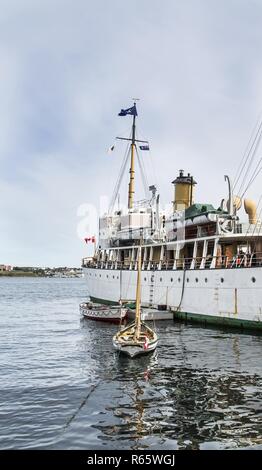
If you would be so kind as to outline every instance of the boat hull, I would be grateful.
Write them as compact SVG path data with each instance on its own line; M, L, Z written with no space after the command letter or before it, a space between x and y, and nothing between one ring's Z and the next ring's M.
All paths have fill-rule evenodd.
M173 312L174 319L194 321L240 327L243 328L262 329L262 267L249 268L221 269L195 269L184 271L180 270L154 271L141 271L141 302L143 306L156 308L165 305L167 313ZM88 292L91 298L112 304L117 303L119 298L134 299L135 295L137 272L132 270L122 271L122 285L120 290L120 271L94 268L84 268L84 273L87 284Z
M95 307L91 308L87 306L89 304L80 304L80 312L84 318L95 321L115 323L118 324L122 322L127 319L128 309L124 309L122 308L120 313L120 309L107 307L97 308Z
M143 346L139 346L121 345L117 340L113 339L113 345L115 350L119 352L132 358L143 355L145 355L152 352L156 349L158 342L159 341L155 341L155 342L148 345L147 349L144 349Z

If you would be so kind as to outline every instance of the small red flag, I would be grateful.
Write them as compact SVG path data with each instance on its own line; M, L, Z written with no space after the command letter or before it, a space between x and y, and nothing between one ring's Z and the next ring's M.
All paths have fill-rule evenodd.
M86 243L90 242L95 243L96 239L95 240L95 236L91 236L93 237L88 237L84 238L84 240Z

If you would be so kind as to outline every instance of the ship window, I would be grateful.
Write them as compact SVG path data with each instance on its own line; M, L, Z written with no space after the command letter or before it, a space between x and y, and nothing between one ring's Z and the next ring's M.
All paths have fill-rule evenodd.
M99 276L101 279L101 274Z
M187 278L187 282L189 282L189 278Z
M160 278L160 282L162 282L162 278Z
M113 280L115 278L114 274L113 276Z
M196 283L198 283L198 278L195 279Z
M173 282L173 278L171 278L170 281Z
M144 280L145 281L148 279L145 277Z
M180 276L178 279L178 282L181 282Z
M221 283L225 282L224 281L224 278L221 278Z
M117 279L119 279L119 276L117 276Z
M108 278L108 274L106 277Z
M207 277L206 279L205 277L205 283L209 282L208 281Z
M255 283L256 282L256 278L254 277L252 277L252 282Z

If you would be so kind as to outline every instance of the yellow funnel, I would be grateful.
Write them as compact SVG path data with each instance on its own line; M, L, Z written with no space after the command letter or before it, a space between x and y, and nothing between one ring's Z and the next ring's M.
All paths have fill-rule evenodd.
M186 177L183 170L180 170L179 176L172 182L175 188L174 200L173 202L174 210L178 210L185 209L191 206L194 202L194 187L196 183L193 178L189 173Z

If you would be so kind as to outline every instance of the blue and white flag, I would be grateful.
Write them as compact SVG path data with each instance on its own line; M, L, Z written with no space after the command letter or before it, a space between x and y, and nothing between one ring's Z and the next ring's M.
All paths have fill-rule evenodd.
M148 151L150 150L149 145L142 145L138 147L141 149L139 150Z
M137 116L137 113L136 106L134 103L134 106L130 108L126 109L121 109L121 112L117 115L121 116L125 116L129 114L130 115Z

